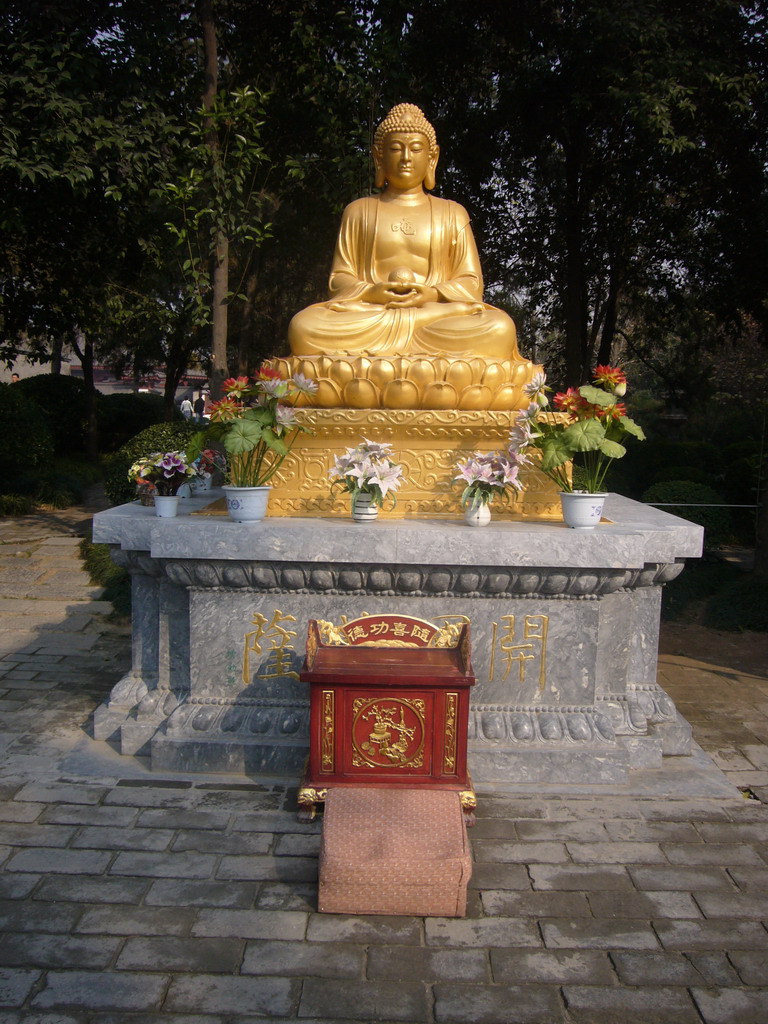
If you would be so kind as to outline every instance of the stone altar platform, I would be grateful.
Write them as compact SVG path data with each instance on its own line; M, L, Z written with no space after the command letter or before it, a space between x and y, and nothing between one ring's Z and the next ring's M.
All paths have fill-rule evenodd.
M179 519L160 519L136 502L99 513L94 520L94 541L112 545L114 558L130 570L133 590L133 665L95 715L95 736L117 743L124 754L149 756L153 770L242 772L251 775L300 777L308 747L308 693L299 679L308 619L349 620L367 614L400 611L435 622L471 622L476 685L470 713L469 765L476 788L488 790L523 784L620 785L633 769L660 766L662 756L690 754L690 729L655 681L661 586L682 572L685 559L701 555L702 529L686 521L617 495L608 497L604 521L595 531L573 531L558 522L506 521L475 530L460 521L392 520L359 526L345 516L324 519L270 518L253 525L238 525L222 517L195 516L216 494L184 500Z

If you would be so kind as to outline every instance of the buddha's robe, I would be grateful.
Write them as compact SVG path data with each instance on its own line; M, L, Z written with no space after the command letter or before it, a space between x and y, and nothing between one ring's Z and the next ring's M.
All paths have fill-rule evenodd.
M498 359L519 359L514 322L506 313L482 301L483 283L478 254L467 213L460 204L427 195L418 209L385 202L377 196L357 199L344 210L329 282L330 300L304 308L290 322L288 337L293 355L373 353L377 355L419 353L432 355L475 356ZM422 307L391 308L363 301L360 297L372 283L386 281L394 265L411 266L416 281L436 288L441 301L426 302ZM393 254L393 238L400 216L404 226L397 240L402 250ZM412 230L409 218L423 225L423 230Z

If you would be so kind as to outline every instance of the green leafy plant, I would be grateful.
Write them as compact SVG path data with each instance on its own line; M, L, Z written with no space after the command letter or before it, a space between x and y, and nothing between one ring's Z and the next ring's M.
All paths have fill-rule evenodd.
M308 429L296 420L293 404L301 393L312 393L318 385L299 374L287 380L269 368L262 368L252 380L245 376L224 380L225 397L211 405L209 426L194 437L187 450L188 459L195 461L212 442L222 443L227 453L227 479L232 486L255 487L267 485L291 450L300 432Z
M565 492L575 491L567 465L575 458L579 461L581 489L590 493L601 493L611 462L627 454L623 442L628 435L644 441L645 435L641 427L627 415L626 408L620 400L626 393L626 376L621 369L608 366L597 366L593 385L585 385L556 394L553 401L554 411L565 414L565 418L551 415L545 374L538 374L524 389L532 400L527 410L520 413L510 436L510 453L520 455L532 447L541 452L541 470Z
M105 491L108 498L113 505L129 502L136 497L136 485L127 479L128 470L133 462L154 452L185 449L197 431L194 426L183 421L156 424L142 431L114 453L105 458Z

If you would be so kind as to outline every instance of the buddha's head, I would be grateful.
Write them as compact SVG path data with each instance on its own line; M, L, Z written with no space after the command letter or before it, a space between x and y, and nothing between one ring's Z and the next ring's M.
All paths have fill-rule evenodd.
M419 184L430 190L435 187L435 171L439 155L435 131L419 107L404 102L393 107L379 125L375 133L372 153L376 170L375 185L380 188L388 182L403 187ZM407 168L402 169L403 153L409 158Z

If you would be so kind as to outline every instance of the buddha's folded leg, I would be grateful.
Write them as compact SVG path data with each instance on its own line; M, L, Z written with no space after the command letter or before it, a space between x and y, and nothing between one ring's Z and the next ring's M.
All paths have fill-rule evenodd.
M441 306L440 315L430 317L427 307L421 308L409 350L432 354L473 355L499 359L520 359L517 345L515 325L511 318L501 310L487 306L477 308L472 311L458 315L451 309L452 303L445 304L435 303L430 306Z
M325 354L404 351L413 332L414 311L409 309L387 309L381 306L364 303L327 302L309 306L292 317L288 330L288 340L292 354L307 356Z

